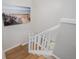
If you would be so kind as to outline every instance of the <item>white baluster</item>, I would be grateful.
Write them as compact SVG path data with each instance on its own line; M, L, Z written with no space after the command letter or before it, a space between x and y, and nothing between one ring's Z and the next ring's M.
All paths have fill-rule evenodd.
M41 39L41 35L39 35L38 38L38 47L37 49L39 52L40 48L39 50Z
M45 46L46 50L48 50L47 47L48 41L46 37L45 40Z
M44 50L45 48L45 43L46 45L45 41L46 43L45 34L43 34L43 46L42 44L43 48Z
M29 49L28 49L30 53L30 38L29 40Z
M32 36L31 43L31 51L33 51L33 38Z
M32 50L32 37L30 40L30 50Z
M44 38L43 33L41 37L41 41L42 51L44 48Z
M37 41L37 52L39 49L39 36L38 34Z
M35 35L34 44L34 50L36 54L36 37Z
M39 54L42 55L40 54L44 55L48 55L52 54L52 50L54 47L54 45L57 33L57 28L58 30L59 25L56 26L47 30L36 35L29 39L29 51L35 51L30 53L34 53ZM39 45L40 47L42 49L39 49ZM51 42L51 43L50 44L50 42ZM34 46L33 47L33 45L34 45ZM52 46L52 47L51 48L51 46ZM50 47L50 48L49 49L49 47Z

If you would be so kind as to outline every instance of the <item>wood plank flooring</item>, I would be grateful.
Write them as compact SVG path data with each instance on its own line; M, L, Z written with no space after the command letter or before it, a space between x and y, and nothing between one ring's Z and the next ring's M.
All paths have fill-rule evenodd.
M16 47L6 52L5 51L6 59L48 59L50 58L45 58L45 57L41 55L42 56L38 56L33 54L28 53L28 45L23 45L25 46L22 45L20 45ZM54 57L53 59L55 59Z

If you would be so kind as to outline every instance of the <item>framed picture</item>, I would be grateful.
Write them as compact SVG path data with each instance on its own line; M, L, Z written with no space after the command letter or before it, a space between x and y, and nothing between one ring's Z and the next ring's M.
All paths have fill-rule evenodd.
M26 24L30 22L31 20L31 15L30 17L31 12L31 8L29 7L24 7L16 6L12 6L6 9L6 7L5 9L4 7L2 15L4 26L7 26L20 24Z

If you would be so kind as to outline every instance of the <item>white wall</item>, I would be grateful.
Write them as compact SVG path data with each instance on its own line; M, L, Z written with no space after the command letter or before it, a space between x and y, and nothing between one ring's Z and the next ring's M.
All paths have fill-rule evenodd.
M3 27L3 41L2 39L3 43L3 50L4 50L11 47L21 43L23 43L27 42L27 34L30 32L32 32L31 27L32 26L28 23L29 24L16 25L11 26Z
M76 25L71 23L64 23L66 22L62 23L60 28L59 31L60 31L56 41L56 43L54 51L55 54L61 58L59 59L76 59Z
M34 17L32 17L35 23L34 27L35 25L34 29L36 33L37 32L43 31L43 30L48 28L58 23L59 19L62 18L74 18L75 20L75 11L76 13L75 8L76 8L75 5L76 5L75 0L33 0L32 2L33 4L32 5L33 9L32 7L33 14L32 12L33 16Z

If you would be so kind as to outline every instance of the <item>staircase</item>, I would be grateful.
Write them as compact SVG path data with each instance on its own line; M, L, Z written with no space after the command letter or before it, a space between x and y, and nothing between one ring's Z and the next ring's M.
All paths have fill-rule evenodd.
M29 43L28 44L23 46L24 45L20 45L10 50L5 53L6 57L6 59L59 59L55 54L54 56L53 52L55 44L56 37L58 32L58 28L61 26L59 24L57 25L56 26L51 28L47 30L37 34L33 36L30 36L29 39Z
M29 37L29 53L40 55L47 56L52 56L53 55L54 45L55 47L55 42L58 32L59 29L58 29L60 26L60 24L57 25L44 31L33 36Z

